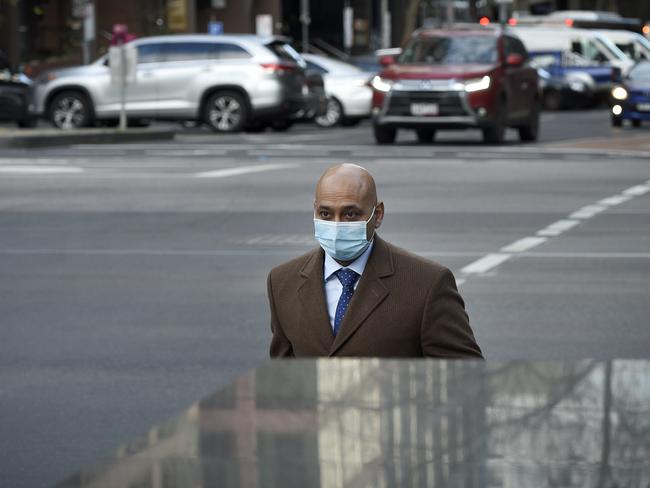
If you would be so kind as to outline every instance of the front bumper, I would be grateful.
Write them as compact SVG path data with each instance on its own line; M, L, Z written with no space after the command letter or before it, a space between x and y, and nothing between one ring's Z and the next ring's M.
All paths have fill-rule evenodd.
M612 100L612 105L620 105L623 111L620 115L620 118L634 120L650 120L650 97L631 94L627 100L622 101Z
M30 98L29 87L22 84L0 82L0 120L9 121L17 121L26 119L29 115L28 111L30 103Z
M477 128L489 126L494 122L494 108L491 97L484 93L473 93L470 101L470 95L463 91L456 90L436 91L392 90L385 94L383 101L380 106L375 102L372 113L373 122L378 125L411 128L425 127L454 129L459 128ZM416 104L436 105L438 113L431 115L413 115L413 107Z

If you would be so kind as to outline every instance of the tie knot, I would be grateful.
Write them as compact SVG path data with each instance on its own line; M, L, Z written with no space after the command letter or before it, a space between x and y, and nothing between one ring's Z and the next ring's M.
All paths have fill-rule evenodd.
M335 272L337 277L343 286L344 287L353 287L357 280L359 279L360 275L351 269L342 268Z

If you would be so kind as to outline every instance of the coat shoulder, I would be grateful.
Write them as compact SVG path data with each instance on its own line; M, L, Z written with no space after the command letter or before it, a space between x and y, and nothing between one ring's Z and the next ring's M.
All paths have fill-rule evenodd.
M449 271L447 267L435 261L426 258L389 243L386 243L391 252L396 269L395 271L399 273L403 271L407 271L422 275L429 277L437 277Z
M281 264L271 269L268 275L281 281L285 278L288 278L300 273L311 260L317 258L321 248L317 248Z

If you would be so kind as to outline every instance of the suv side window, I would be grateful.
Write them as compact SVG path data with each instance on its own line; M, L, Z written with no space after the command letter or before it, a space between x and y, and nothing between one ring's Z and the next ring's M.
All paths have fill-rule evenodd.
M214 43L213 48L215 51L217 59L246 59L252 57L245 49L235 44L227 43Z
M198 42L172 42L160 44L160 50L161 60L168 62L180 61L203 60L215 59L216 55L214 43Z
M147 44L142 44L137 46L137 50L138 58L137 60L138 64L145 63L150 63L159 61L160 44L149 43Z

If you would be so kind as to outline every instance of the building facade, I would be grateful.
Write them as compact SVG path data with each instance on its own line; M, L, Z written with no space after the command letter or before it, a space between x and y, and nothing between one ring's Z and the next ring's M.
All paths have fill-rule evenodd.
M113 24L127 24L129 31L139 37L171 33L208 32L210 23L226 33L255 33L258 27L259 16L265 16L266 31L291 37L300 46L307 21L309 45L319 50L330 53L359 55L371 53L378 48L401 45L415 29L452 16L457 21L475 21L480 14L496 17L496 0L331 0L327 2L306 0L0 0L0 48L14 65L29 63L35 69L81 63L84 40L84 17L88 2L94 6L94 41L88 43L88 58L93 59L107 50ZM625 0L514 0L510 8L514 10L541 12L562 9L585 9L618 11L622 16L639 18L645 21L650 20L650 3Z

